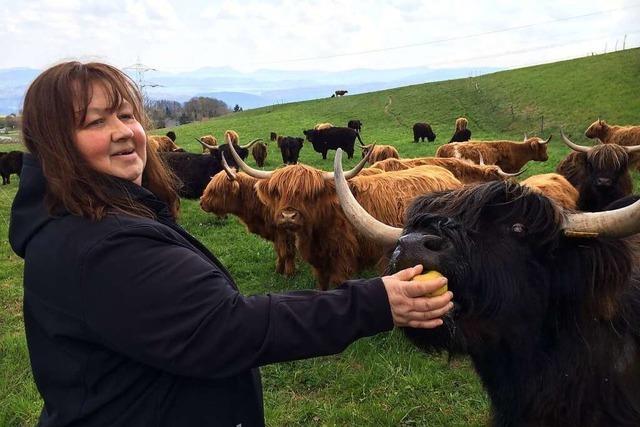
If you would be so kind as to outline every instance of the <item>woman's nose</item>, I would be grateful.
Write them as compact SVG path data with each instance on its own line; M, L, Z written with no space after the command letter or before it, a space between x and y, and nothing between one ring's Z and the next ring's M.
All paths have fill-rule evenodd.
M127 140L132 138L134 134L133 130L118 118L116 118L112 135L112 140L116 141Z

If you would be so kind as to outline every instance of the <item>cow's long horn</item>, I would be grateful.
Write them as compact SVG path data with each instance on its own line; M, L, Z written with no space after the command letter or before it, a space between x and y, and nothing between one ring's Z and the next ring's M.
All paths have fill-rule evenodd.
M356 176L364 167L369 159L371 155L373 150L368 151L364 157L350 170L344 173L345 180L348 180ZM324 172L323 175L324 180L334 180L335 176L334 172ZM371 148L375 147L375 144L371 144ZM337 151L335 155L338 155Z
M517 172L513 173L507 173L503 171L500 167L496 165L497 169L497 173L501 176L505 178L514 177L518 176L526 172L527 168L525 168Z
M548 144L552 137L552 135L551 135L545 140L538 143L543 145L545 144Z
M636 145L632 146L623 146L627 153L632 153L640 151L640 145Z
M228 164L225 158L224 153L221 152L221 157L223 169L226 173L230 181L235 181L237 177L236 172L231 169Z
M640 199L634 203L628 206L615 210L599 212L585 212L572 214L568 214L565 218L563 226L564 232L568 237L609 237L620 238L632 235L640 232Z
M480 151L478 151L479 161L479 165L484 166L485 166L484 160Z
M526 142L528 140L528 136L526 132L524 134L524 138L523 142Z
M579 145L574 143L568 139L562 130L559 132L561 133L561 137L564 143L568 146L575 151L587 153L591 150L591 147Z
M213 149L217 149L220 147L216 146L209 145L204 142L200 139L196 137L195 138L202 146L211 150Z
M247 149L251 147L254 144L258 142L262 142L263 141L262 138L257 138L244 145L240 145L241 148L243 148Z
M334 168L336 191L342 208L345 215L351 224L362 234L367 238L386 246L391 246L395 245L402 232L402 229L390 226L379 221L369 214L357 201L350 191L347 181L342 169L342 150L338 149L335 156L334 163Z
M246 164L236 152L233 144L229 142L228 144L227 144L236 163L239 167L241 169L246 173L251 176L258 179L268 179L273 175L273 171L263 171L255 169Z

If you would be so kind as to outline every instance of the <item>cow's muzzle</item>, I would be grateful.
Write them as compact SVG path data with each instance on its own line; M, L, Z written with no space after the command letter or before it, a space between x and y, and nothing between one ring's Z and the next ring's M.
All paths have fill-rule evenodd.
M276 218L276 225L279 227L291 230L295 230L301 228L303 223L302 220L302 216L298 210L292 209L285 209L280 211Z

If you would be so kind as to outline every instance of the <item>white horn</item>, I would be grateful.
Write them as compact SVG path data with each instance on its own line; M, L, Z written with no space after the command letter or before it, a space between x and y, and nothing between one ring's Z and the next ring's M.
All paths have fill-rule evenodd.
M402 229L390 226L379 221L372 216L360 205L352 194L350 190L342 169L342 150L339 148L336 153L334 161L334 170L336 190L342 208L345 215L351 224L363 235L367 238L384 246L394 246L402 233Z
M640 199L634 203L628 206L615 210L599 212L585 212L566 215L563 226L564 232L568 237L609 237L620 238L632 235L640 232Z
M591 147L579 145L574 143L567 138L562 130L560 130L561 136L562 139L565 144L574 150L574 151L588 153L591 149Z

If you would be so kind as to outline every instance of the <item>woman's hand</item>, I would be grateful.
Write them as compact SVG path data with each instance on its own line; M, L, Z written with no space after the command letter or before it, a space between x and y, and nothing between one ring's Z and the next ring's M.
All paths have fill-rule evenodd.
M427 281L410 281L415 276L422 272L422 264L400 271L390 276L382 277L389 301L395 326L419 328L434 328L443 324L443 320L439 319L453 307L452 299L454 295L449 291L439 296L429 298L428 294L437 290L447 283L447 279L442 277Z

